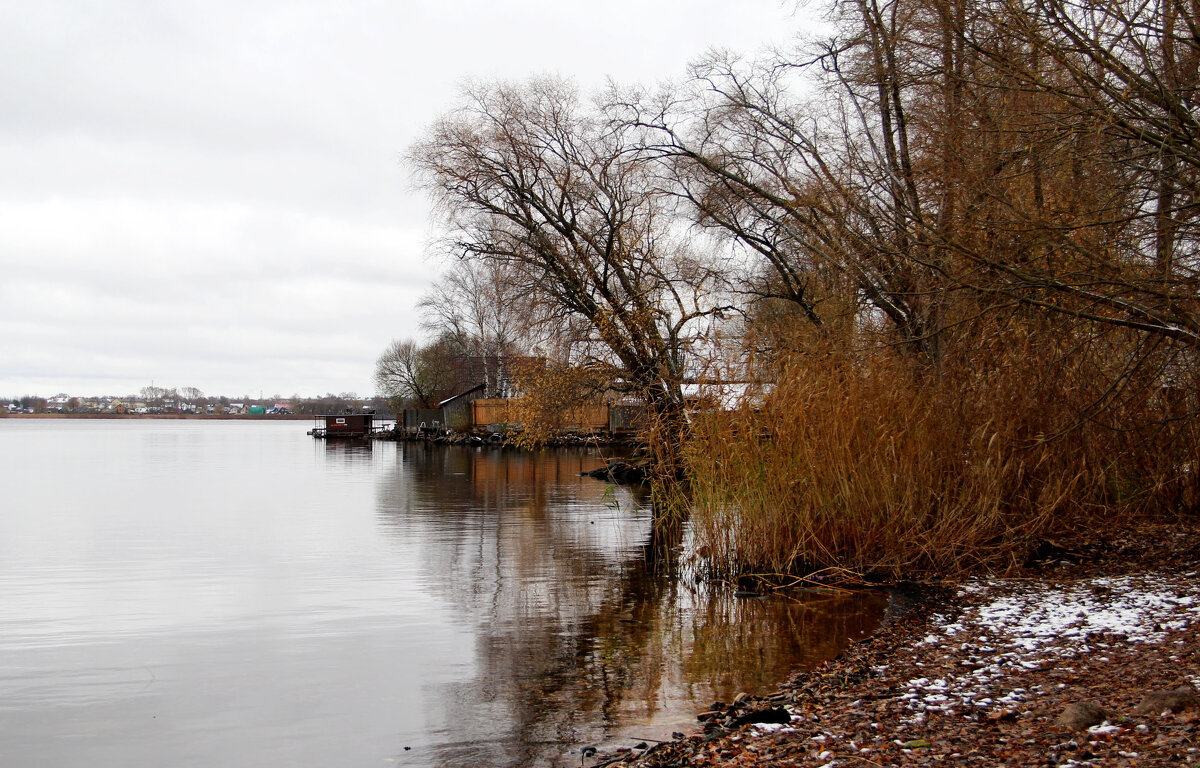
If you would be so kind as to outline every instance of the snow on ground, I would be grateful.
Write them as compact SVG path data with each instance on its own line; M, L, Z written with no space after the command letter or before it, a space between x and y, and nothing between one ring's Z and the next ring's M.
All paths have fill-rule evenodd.
M1041 669L1049 664L1069 670L1070 660L1087 654L1105 663L1105 652L1120 645L1160 641L1166 631L1183 628L1200 621L1200 589L1194 572L1178 576L1145 575L1094 579L1075 583L1052 585L1041 582L977 581L959 590L968 605L955 620L935 616L935 630L921 642L955 650L962 673L929 679L923 677L910 679L901 698L914 713L916 723L924 719L923 712L959 710L971 718L1014 706L1045 692L1040 684L1029 689L1005 684L1012 671Z

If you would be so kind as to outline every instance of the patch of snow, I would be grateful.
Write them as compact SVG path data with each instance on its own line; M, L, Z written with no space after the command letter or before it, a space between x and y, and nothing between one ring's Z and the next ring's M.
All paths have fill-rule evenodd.
M1141 638L1154 633L1154 625L1170 616L1176 609L1190 607L1194 602L1190 595L1179 596L1164 580L1124 578L1098 578L1089 583L1048 589L1039 585L1028 587L1024 585L977 608L970 612L972 621L1013 636L1015 645L1026 650L1033 650L1055 638L1085 638L1089 633L1107 632L1132 638Z
M1009 705L1029 699L1025 688L1003 686L1003 681L1013 674L1053 665L1065 671L1075 671L1061 662L1091 653L1093 648L1106 649L1163 638L1166 631L1184 628L1200 620L1200 586L1190 580L1153 575L1101 578L1073 584L1057 585L978 580L961 587L960 595L981 598L979 604L967 607L954 623L935 616L935 630L920 642L923 646L960 633L976 633L975 643L962 642L961 675L931 680L925 676L909 680L899 698L915 714L926 711L947 712L954 708L983 711L995 704ZM1200 677L1191 680L1200 688Z

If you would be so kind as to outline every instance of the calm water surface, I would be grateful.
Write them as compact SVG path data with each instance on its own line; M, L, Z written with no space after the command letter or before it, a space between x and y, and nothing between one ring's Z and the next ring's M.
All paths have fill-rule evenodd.
M651 518L643 500L577 473L601 465L599 455L582 450L531 455L484 449L313 441L304 422L0 420L0 765L123 768L158 765L245 768L579 765L579 746L667 735L711 702L779 682L791 668L827 657L874 626L882 606L876 597L740 600L667 576L646 561Z

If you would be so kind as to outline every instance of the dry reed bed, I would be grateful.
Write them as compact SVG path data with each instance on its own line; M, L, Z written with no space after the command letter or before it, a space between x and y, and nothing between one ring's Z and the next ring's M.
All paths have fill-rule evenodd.
M1004 571L1020 564L1041 541L1091 526L1103 527L1106 517L1151 511L1175 513L1195 508L1198 433L1184 394L1164 383L1165 355L1117 356L1110 342L1041 349L1032 342L1013 348L976 347L963 361L950 360L937 375L919 368L892 348L853 353L826 347L790 356L772 368L773 385L762 387L735 412L708 409L699 416L687 451L696 552L719 575L801 573L833 568L885 579Z

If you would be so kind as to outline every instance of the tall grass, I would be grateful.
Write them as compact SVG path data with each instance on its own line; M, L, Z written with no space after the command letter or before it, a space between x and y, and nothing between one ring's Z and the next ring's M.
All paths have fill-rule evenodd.
M696 550L718 575L749 573L793 574L833 568L891 579L1004 569L1021 563L1035 545L1049 537L1093 526L1098 536L1115 520L1150 511L1193 510L1197 503L1198 435L1194 414L1195 375L1172 350L1143 349L1125 339L1091 339L1050 346L1006 336L1001 341L972 343L935 373L886 346L858 352L823 342L797 350L770 367L770 382L761 398L750 397L738 411L706 410L697 416L694 435L687 448Z

